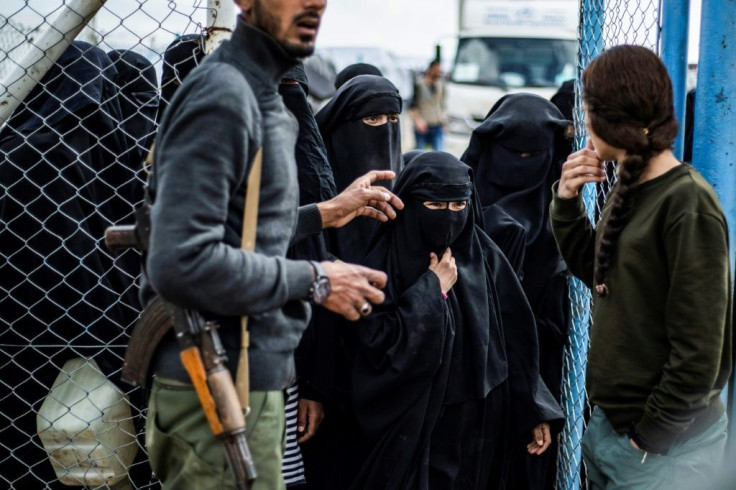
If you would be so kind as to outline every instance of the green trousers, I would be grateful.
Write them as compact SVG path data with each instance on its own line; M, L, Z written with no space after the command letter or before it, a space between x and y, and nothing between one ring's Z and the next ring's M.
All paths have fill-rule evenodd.
M235 488L233 476L228 464L223 443L213 436L193 386L176 381L155 376L150 397L146 422L146 444L152 469L164 489L175 489L218 490ZM258 474L251 490L283 490L285 486L281 473L285 436L284 391L262 391L250 393L251 412L246 416L247 438Z
M591 490L702 490L718 488L714 484L723 468L727 431L727 418L725 414L705 431L683 442L676 443L665 456L649 454L644 458L645 453L631 446L627 435L616 433L602 410L595 407L582 441L582 450Z

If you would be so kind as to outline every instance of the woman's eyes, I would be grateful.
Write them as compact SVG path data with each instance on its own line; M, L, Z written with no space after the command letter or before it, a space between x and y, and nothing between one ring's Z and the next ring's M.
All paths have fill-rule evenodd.
M363 123L373 126L380 126L385 124L389 122L394 123L399 123L399 114L380 114L378 115L367 116L362 118Z

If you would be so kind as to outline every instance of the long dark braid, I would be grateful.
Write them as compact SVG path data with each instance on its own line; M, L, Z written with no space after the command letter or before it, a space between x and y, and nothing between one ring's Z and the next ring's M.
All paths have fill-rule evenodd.
M626 150L626 156L619 164L619 177L611 198L611 211L602 231L595 275L596 289L600 297L608 294L608 288L605 282L615 257L619 238L629 220L633 204L633 193L651 158L672 146L677 129L672 100L672 85L664 65L654 53L643 47L623 45L609 49L591 63L583 75L584 98L593 132L608 144Z
M605 296L609 292L604 280L615 256L617 242L629 219L632 203L632 195L639 179L648 164L648 159L640 155L630 155L623 162L619 162L619 175L614 192L611 196L612 201L610 215L604 226L601 237L600 246L597 256L597 266L595 274L596 290L600 296Z

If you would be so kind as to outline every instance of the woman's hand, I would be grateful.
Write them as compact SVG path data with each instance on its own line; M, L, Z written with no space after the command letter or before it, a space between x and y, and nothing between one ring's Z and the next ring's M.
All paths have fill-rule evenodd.
M302 398L299 398L298 403L297 430L299 437L297 441L300 444L312 438L325 416L323 404L319 402Z
M549 424L545 422L535 427L532 431L533 439L527 446L528 454L539 455L545 452L551 443L551 432Z
M594 152L592 141L589 139L585 148L571 154L563 165L561 176L558 187L557 194L560 198L566 199L570 199L577 196L580 188L585 184L591 182L603 182L606 178L606 173L603 166L603 162L599 160L595 151Z
M430 262L429 269L437 275L440 281L441 289L445 295L453 286L456 283L458 275L457 268L454 257L452 257L450 248L447 248L440 260L435 253L430 253Z

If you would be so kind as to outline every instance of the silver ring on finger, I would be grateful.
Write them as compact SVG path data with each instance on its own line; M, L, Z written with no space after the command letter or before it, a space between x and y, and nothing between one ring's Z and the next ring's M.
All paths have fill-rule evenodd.
M372 311L372 307L370 303L366 301L360 309L360 314L363 316L368 316Z

